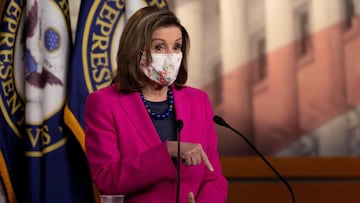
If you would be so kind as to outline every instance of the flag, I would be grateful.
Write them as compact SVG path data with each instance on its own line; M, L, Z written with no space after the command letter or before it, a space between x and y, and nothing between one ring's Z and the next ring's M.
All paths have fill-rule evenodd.
M0 136L1 137L0 142L0 185L1 193L0 202L10 201L15 203L16 199L14 189L12 183L9 172L11 164L11 160L14 154L12 149L8 149L8 147L15 147L17 142L17 136L15 136L8 138L4 136ZM8 130L7 126L1 125L6 122L5 118L4 118L2 113L0 113L0 135ZM4 96L3 91L1 91L0 100L0 105L2 112L8 111L3 104L3 100ZM7 78L2 72L4 69L3 63L0 63L0 71L1 77L0 81L3 82L2 78ZM0 13L3 13L4 3L6 2L0 1ZM9 142L13 144L6 145L6 142ZM2 21L2 16L0 16L0 20ZM0 28L0 34L2 33Z
M169 8L165 0L134 0L102 1L88 0L81 3L76 35L74 51L69 78L69 88L68 101L65 110L65 124L72 130L84 150L84 109L86 98L89 93L107 86L111 83L116 69L116 56L122 30L128 18L139 9L148 5L163 8Z
M22 79L17 77L21 74L21 69L15 69L15 61L19 55L17 51L21 49L19 45L20 38L17 36L23 11L24 2L19 0L20 1L10 1L2 2L3 10L0 25L0 81L1 85L0 92L0 106L1 110L0 117L0 169L1 181L6 197L5 196L7 202L17 202L17 196L20 196L22 190L16 182L21 180L21 168L23 168L23 150L22 143L24 132L23 127L25 123L25 108Z
M90 176L84 152L75 138L65 125L63 115L66 102L67 77L72 45L70 28L69 9L67 0L10 0L6 0L4 8L3 17L1 22L0 43L0 81L2 85L0 102L1 108L0 132L1 140L0 169L2 181L5 186L8 202L45 203L83 202L90 203L94 201Z

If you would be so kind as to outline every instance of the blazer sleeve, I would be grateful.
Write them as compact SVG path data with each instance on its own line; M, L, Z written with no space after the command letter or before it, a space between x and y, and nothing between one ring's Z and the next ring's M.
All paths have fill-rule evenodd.
M213 172L206 170L205 174L202 180L198 194L196 198L196 203L206 203L210 202L217 203L225 203L227 198L228 188L228 182L222 174L222 172L217 145L218 144L216 130L212 119L213 117L213 113L210 101L207 95L205 96L204 103L206 115L205 117L206 121L205 120L207 130L208 140L209 144L206 150L209 160L214 168Z
M114 101L108 98L103 94L92 93L88 96L85 107L85 121L86 125L85 132L85 139L86 153L93 181L101 194L125 194L127 195L146 188L161 181L167 180L172 181L176 175L176 169L167 150L166 143L162 143L153 147L149 147L136 155L132 157L122 158L120 151L117 136L116 123L114 113Z

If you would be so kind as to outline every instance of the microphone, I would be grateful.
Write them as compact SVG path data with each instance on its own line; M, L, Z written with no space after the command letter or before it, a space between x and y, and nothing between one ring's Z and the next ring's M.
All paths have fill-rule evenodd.
M213 117L213 121L217 124L221 126L225 127L231 130L243 138L246 142L257 154L267 165L278 177L285 185L290 193L292 199L292 203L294 203L296 202L295 197L295 195L290 185L287 181L269 162L256 148L256 147L252 145L250 141L241 133L229 125L222 117L216 115L214 116Z
M177 131L177 184L176 199L176 203L179 203L180 201L179 195L180 193L180 133L183 127L183 121L179 119L179 120L176 121Z

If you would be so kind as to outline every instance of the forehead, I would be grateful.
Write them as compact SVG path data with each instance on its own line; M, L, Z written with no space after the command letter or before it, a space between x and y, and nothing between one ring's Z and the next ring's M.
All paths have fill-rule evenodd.
M181 35L181 30L176 26L168 26L166 27L160 27L155 30L152 35L152 39L157 39L172 40L170 39L176 40L180 38L181 38L182 34Z

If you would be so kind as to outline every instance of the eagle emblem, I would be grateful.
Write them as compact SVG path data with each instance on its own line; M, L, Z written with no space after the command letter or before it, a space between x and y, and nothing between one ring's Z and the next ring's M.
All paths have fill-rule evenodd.
M40 40L38 39L42 37L36 35L36 33L40 23L38 15L38 3L36 0L27 14L25 22L25 34L27 41L27 45L31 43L33 48L35 43L36 48L32 49L27 46L25 53L25 80L31 85L35 87L43 89L47 84L52 85L59 85L63 86L63 82L56 76L50 71L53 65L46 58L41 56L43 52L53 52L57 50L60 46L60 36L55 29L47 28L43 34L41 31L39 35L44 34L43 45L39 45ZM41 57L35 57L37 53ZM41 60L41 64L36 60ZM38 67L41 66L41 68Z

